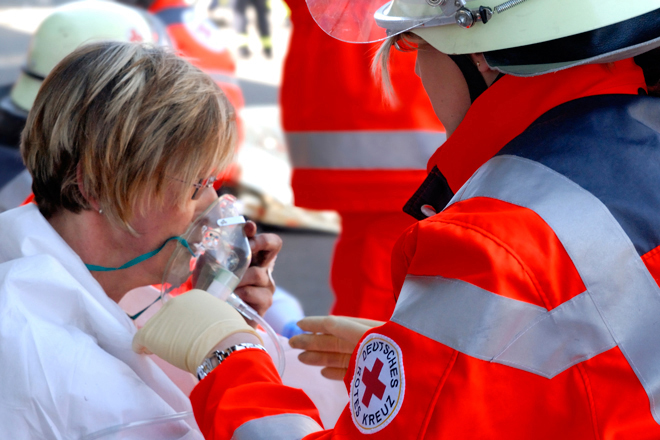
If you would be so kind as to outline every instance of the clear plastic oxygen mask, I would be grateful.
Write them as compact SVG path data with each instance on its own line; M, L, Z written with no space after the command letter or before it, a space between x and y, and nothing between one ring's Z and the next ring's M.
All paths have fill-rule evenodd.
M166 267L161 290L162 298L165 303L170 297L170 293L176 292L181 293L193 289L201 289L227 302L248 319L257 322L266 332L272 340L277 352L277 365L280 376L284 371L284 349L277 335L269 324L251 307L233 293L251 263L251 249L244 231L245 219L239 213L236 200L233 196L224 195L216 201L192 224L181 238Z

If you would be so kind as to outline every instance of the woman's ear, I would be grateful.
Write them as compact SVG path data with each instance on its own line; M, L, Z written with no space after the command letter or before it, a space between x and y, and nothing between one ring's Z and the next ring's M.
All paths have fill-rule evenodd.
M474 53L469 55L483 77L487 85L490 86L496 79L500 72L495 70L491 69L485 59L484 53Z

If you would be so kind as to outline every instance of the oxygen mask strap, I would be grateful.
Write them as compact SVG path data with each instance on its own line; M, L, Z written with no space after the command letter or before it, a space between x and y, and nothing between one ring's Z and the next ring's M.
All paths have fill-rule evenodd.
M186 248L194 258L195 254L186 240L179 236L174 236L169 238L157 249L139 256L131 260L119 267L113 268L89 264L84 264L90 272L106 272L120 270L129 268L146 260L158 254L166 245L170 240L176 240Z

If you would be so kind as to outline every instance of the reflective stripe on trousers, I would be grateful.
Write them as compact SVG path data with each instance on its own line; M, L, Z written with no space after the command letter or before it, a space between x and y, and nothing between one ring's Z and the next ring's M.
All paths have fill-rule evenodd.
M287 132L285 136L293 168L352 169L426 169L427 160L446 139L445 133L419 130L393 130L391 131L339 131L309 132Z
M208 75L216 82L233 85L233 86L240 87L240 84L237 78L229 75L215 72L207 72Z
M297 414L281 414L279 415L269 416L251 420L243 424L235 430L231 440L299 440L309 434L323 430L319 424L308 416Z
M653 418L660 423L660 290L626 234L602 202L569 179L537 162L514 156L500 156L492 159L479 169L457 193L450 204L470 198L486 196L533 210L552 228L572 260L587 290L551 311L489 292L464 282L436 277L408 276L391 320L470 356L504 364L550 378L578 363L618 346L641 382L649 398Z

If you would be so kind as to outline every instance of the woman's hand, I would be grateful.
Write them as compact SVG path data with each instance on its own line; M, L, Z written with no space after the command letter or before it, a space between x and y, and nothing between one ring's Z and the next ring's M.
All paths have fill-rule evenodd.
M384 322L359 318L336 316L314 316L305 318L298 322L298 326L303 330L310 333L294 336L288 341L292 348L306 350L299 355L299 359L303 364L326 367L321 370L321 374L325 377L332 380L343 380L348 368L351 356L362 336L370 329L384 324Z
M277 235L268 233L264 234L257 234L257 228L254 222L248 221L245 226L245 233L249 241L252 253L252 259L251 264L234 292L249 305L256 310L259 315L263 316L272 303L272 299L275 289L275 283L272 276L272 273L277 255L281 248L282 244L281 238ZM251 325L256 326L256 323L250 322Z

